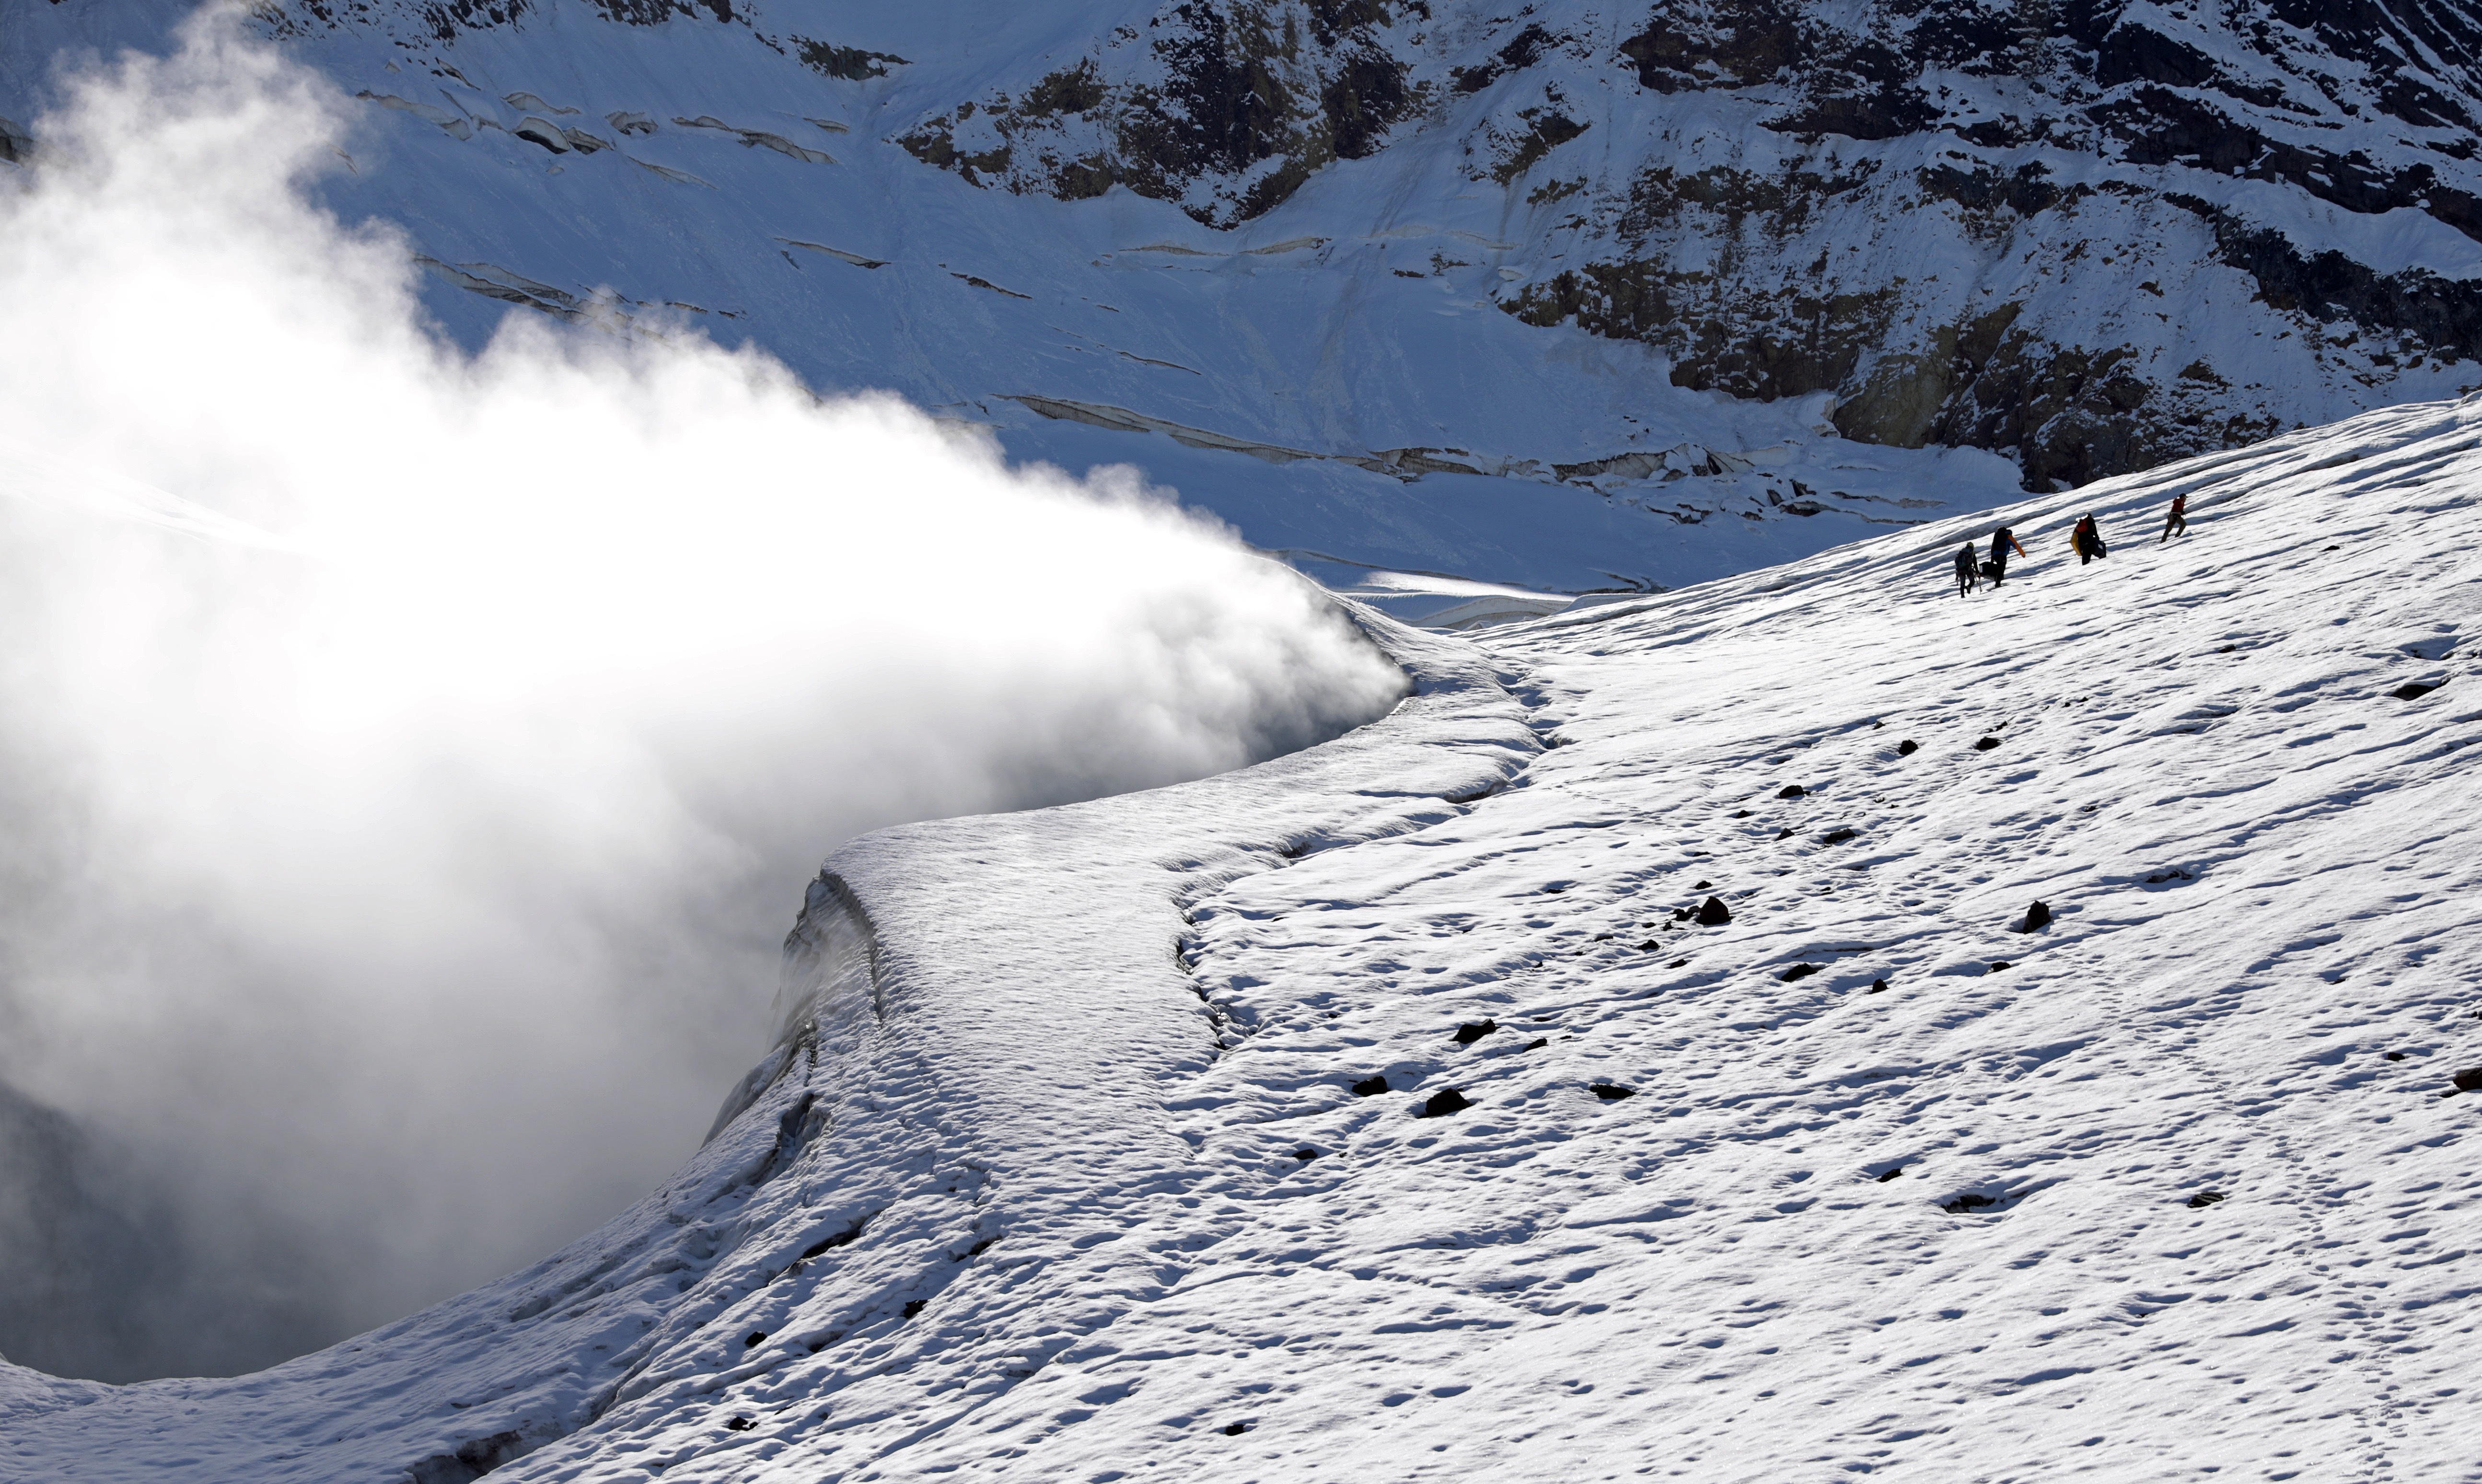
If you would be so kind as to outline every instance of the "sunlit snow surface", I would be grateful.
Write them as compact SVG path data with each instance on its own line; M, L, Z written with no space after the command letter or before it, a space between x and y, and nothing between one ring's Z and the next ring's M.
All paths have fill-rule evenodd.
M1309 752L1216 780L1061 809L911 826L858 840L830 862L873 922L875 973L832 985L754 1101L663 1192L543 1265L372 1335L253 1378L108 1389L7 1371L0 1475L13 1479L457 1477L507 1457L494 1479L1232 1478L1823 1479L1879 1471L1920 1479L2476 1478L2477 1096L2442 1097L2482 1052L2472 743L2482 740L2482 682L2459 642L2482 594L2482 404L2411 408L2016 510L2030 556L2002 592L1952 596L1953 525L1908 533L1747 577L1459 639L1387 630L1422 689L1390 718ZM2114 553L2079 569L2066 526L2091 508ZM2156 545L2160 510L2188 490L2192 534ZM1731 905L1729 926L1674 923L1711 890ZM1435 1120L1414 1109L1452 1087L1473 1105ZM2045 931L2011 932L2037 898L2057 915Z

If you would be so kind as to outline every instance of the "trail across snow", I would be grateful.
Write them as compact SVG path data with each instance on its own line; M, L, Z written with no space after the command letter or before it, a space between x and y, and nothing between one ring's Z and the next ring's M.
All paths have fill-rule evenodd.
M221 1478L768 1479L2482 1479L2479 1095L2442 1096L2482 1057L2481 849L2469 746L2482 741L2482 682L2464 645L2482 592L2482 403L2415 407L2018 507L2007 517L2032 551L2000 592L1955 598L1947 570L1963 523L1910 532L1745 577L1452 639L1374 624L1420 684L1395 715L1319 749L1202 782L1054 810L904 827L839 852L787 960L795 1022L726 1126L669 1189L534 1270L260 1377L108 1389L0 1371L0 1479ZM2091 509L2115 551L2080 569L2067 530ZM2188 491L2192 535L2153 543L2173 491ZM1713 894L1733 917L1711 927L1677 916Z

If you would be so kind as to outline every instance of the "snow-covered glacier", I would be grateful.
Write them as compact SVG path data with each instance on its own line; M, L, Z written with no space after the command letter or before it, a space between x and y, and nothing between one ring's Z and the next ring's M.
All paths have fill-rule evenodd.
M8 1369L0 1477L550 1479L1802 1477L1895 1471L1941 1478L2471 1477L2482 1036L2470 747L2482 738L2467 639L2482 570L2482 407L2406 407L2000 512L2028 549L2000 589L1957 595L1949 557L1992 522L1952 520L1675 594L1602 601L1463 638L1363 620L1417 682L1394 714L1330 743L1220 778L1062 808L907 826L855 840L828 861L786 955L788 1024L702 1152L662 1191L545 1261L453 1302L256 1376L107 1388ZM2091 511L2111 551L2079 564L2067 528ZM2186 495L2188 533L2157 539L2173 496Z

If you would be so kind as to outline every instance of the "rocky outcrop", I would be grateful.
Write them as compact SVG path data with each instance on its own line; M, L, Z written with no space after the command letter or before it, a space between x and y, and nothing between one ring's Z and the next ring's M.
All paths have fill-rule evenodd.
M1424 102L1424 90L1408 79L1408 34L1432 14L1422 0L1178 0L1139 29L1122 27L1073 65L1051 70L1019 89L964 101L902 134L899 142L919 159L981 185L1072 199L1099 196L1116 185L1178 205L1196 221L1220 227L1257 216L1287 199L1311 173L1333 161L1367 157Z
M2013 453L2036 489L2119 473L2409 396L2450 395L2482 378L2482 215L2480 25L2464 13L2399 0L2341 10L2290 0L2221 13L2178 13L2108 0L1951 0L1851 8L1811 0L1707 0L1612 18L1573 2L1501 13L1459 7L1179 2L1020 88L960 103L901 135L916 156L980 185L1078 199L1122 184L1225 227L1275 210L1318 167L1450 131L1466 180L1506 191L1516 252L1497 304L1525 322L1648 343L1670 357L1677 384L1755 399L1834 393L1837 429L1864 442L1975 445Z

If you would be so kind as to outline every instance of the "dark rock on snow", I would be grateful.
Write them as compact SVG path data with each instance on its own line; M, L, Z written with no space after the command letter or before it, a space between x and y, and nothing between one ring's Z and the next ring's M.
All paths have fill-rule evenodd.
M1945 1203L1941 1208L1950 1213L1960 1213L1988 1207L1997 1204L1994 1198L1978 1194L1966 1194Z
M738 1432L753 1430L756 1425L754 1420L746 1416L734 1416L724 1424L727 1430Z
M1824 966L1803 963L1792 966L1780 975L1781 982L1794 982L1808 977L1819 972Z
M1874 979L1870 989L1865 993L1874 994L1884 993L1888 987L1885 979Z
M1548 1037L1535 1039L1519 1049L1527 1051L1544 1047L1548 1045Z
M1918 743L1912 739L1905 739L1897 745L1896 752L1899 756L1908 756L1918 750Z
M2198 1192L2190 1196L2185 1204L2191 1208L2204 1208L2228 1199L2224 1193L2210 1189Z
M1788 784L1778 791L1777 798L1788 800L1804 798L1808 791L1800 784Z
M1904 1166L1892 1167L1876 1177L1878 1182L1889 1182L1901 1177L1904 1173Z
M1590 1091L1599 1099L1607 1101L1623 1100L1634 1096L1635 1089L1604 1082L1590 1084Z
M2393 698L2402 701L2414 701L2438 689L2445 682L2425 683L2419 682L2410 682L2399 687L2390 693Z
M2053 919L2052 912L2046 903L2037 900L2030 906L2017 931L2020 933L2032 933L2046 927Z
M1357 1097L1367 1097L1383 1094L1390 1090L1387 1080L1383 1073L1353 1083L1352 1090Z
M1841 828L1830 832L1821 837L1821 844L1832 845L1842 843L1858 837L1859 832L1848 828Z
M1732 920L1731 912L1719 897L1710 895L1696 913L1696 921L1703 925L1723 925Z
M2460 1091L2468 1092L2482 1091L2482 1067L2476 1067L2462 1070L2454 1073L2452 1079L2455 1088Z
M1434 1095L1424 1101L1415 1116L1422 1118L1437 1118L1457 1112L1473 1105L1458 1089L1450 1088Z
M1499 1029L1494 1020L1487 1019L1481 1021L1463 1023L1455 1033L1454 1040L1458 1046L1469 1046Z
M1314 1159L1320 1156L1320 1152L1306 1147L1293 1152L1292 1157L1300 1161L1307 1162Z
M2000 740L1995 736L1985 735L1974 744L1974 750L1984 752L1994 750L2000 746Z

